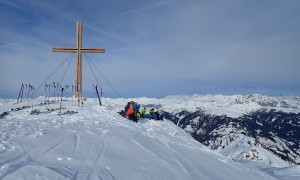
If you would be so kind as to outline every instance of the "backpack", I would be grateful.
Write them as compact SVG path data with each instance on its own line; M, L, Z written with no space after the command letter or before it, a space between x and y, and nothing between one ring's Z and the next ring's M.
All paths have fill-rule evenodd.
M131 104L126 113L127 116L133 115L131 114L134 114L133 107Z
M136 118L139 119L141 118L141 114L139 113L140 112L136 113Z
M128 102L126 106L125 107L124 111L126 114L131 104L131 102Z

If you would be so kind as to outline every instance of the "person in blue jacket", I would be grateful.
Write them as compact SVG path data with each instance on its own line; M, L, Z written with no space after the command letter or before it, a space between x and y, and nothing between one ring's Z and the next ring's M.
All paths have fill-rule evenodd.
M133 110L135 114L139 113L140 106L141 105L136 102L134 102L133 109Z
M152 108L149 113L148 119L149 117L150 121L152 119L156 120L157 118L157 117L153 108Z

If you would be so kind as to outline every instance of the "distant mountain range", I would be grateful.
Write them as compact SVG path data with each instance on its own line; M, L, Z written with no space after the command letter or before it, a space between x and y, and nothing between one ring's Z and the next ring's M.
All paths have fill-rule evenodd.
M264 149L274 154L285 161L292 163L299 163L300 158L300 150L299 146L300 142L300 134L299 130L300 122L300 113L286 113L279 111L262 109L237 118L229 117L225 115L221 116L206 114L201 110L194 112L181 111L181 112L174 114L164 112L165 118L170 120L182 128L195 139L214 150L217 150L224 153L229 151L229 146L231 149L231 153L226 153L225 156L230 156L234 159L249 159L259 161L267 161L267 163L272 164L277 160L267 158L265 154L260 154L260 149ZM237 153L237 151L241 151L240 146L241 144L245 148L241 152ZM236 144L236 150L232 149L232 144ZM246 140L248 145L244 145Z
M213 149L235 160L247 159L265 162L277 166L285 166L289 164L293 164L300 163L300 97L294 96L283 96L273 97L257 94L251 94L246 96L238 95L231 96L217 95L198 95L188 96L184 95L174 96L169 96L163 99L152 99L140 98L136 100L147 105L147 107L154 107L163 111L164 118L170 120L174 123L182 128L196 140Z

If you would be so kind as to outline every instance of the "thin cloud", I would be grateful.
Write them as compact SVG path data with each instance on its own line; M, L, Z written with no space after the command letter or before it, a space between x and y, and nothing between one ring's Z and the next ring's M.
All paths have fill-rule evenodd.
M104 31L100 29L87 24L83 25L88 28L97 32L99 32L107 36L120 41L127 43L130 41L126 39L111 33Z
M147 10L154 8L155 8L169 4L174 2L177 0L170 0L161 2L157 3L154 3L146 6L131 10L121 13L119 16L124 16L129 14L133 14L139 12Z
M14 8L29 12L30 12L29 9L25 8L25 7L20 5L12 0L0 0L0 4L1 4Z
M31 38L27 39L18 41L5 44L0 45L0 48L6 48L7 47L16 45L28 42L35 40L37 39L35 38Z

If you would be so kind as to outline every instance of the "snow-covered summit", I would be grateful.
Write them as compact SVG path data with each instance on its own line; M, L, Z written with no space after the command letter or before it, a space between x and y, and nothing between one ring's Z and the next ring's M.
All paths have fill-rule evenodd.
M100 108L94 100L88 100L83 107L73 106L71 101L64 101L62 105L63 109L59 110L59 102L47 105L38 105L37 100L33 102L36 114L30 114L32 106L26 106L31 103L14 104L10 101L1 100L1 114L5 109L8 113L0 121L0 179L107 179L147 179L151 180L160 179L257 179L273 179L272 177L262 172L244 166L208 149L193 139L181 129L168 121L160 122L144 120L137 123L132 122L118 115L115 111L120 107L112 105Z

